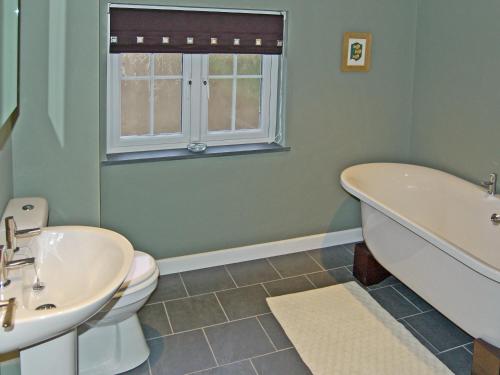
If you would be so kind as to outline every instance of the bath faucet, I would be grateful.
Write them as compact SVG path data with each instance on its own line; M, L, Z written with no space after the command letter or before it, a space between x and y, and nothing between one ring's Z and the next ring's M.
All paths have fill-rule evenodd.
M7 271L10 269L19 267L27 265L32 265L36 262L34 257L12 260L13 261L8 261L7 250L4 245L0 245L0 289L8 286L11 282L7 276Z
M492 214L490 219L492 223L497 225L500 224L500 214L499 214L493 213L495 214Z
M41 228L32 228L28 229L18 230L14 217L10 216L5 218L5 223L6 241L7 249L15 251L17 250L15 243L16 238L25 238L35 236L41 234Z
M488 181L484 181L480 184L484 187L486 187L489 195L495 195L496 193L496 191L497 175L493 173L489 175L489 179Z
M0 301L0 308L6 308L6 310L2 324L2 327L7 330L11 328L12 326L12 322L13 312L15 305L15 298L11 298L5 301L1 300Z

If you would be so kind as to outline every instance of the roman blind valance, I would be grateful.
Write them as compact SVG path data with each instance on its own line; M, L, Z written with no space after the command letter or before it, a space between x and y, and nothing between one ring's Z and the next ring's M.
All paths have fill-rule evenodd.
M112 8L110 10L110 53L140 52L155 53L234 53L257 54L281 54L283 47L283 39L284 17L280 14L242 13L207 11L124 8Z

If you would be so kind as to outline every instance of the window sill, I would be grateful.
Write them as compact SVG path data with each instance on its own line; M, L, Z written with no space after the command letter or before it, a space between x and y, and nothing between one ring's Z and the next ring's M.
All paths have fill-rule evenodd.
M251 154L255 154L276 152L289 151L291 147L286 147L275 143L270 144L246 144L240 145L214 146L208 147L203 153L194 153L186 149L179 149L152 151L130 152L107 155L105 160L101 161L102 165L107 165L126 164L157 161L171 160L192 159L214 157Z

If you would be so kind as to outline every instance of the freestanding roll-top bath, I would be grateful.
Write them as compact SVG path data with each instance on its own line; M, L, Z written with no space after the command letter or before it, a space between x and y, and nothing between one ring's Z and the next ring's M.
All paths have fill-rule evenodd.
M456 324L476 338L481 338L500 348L500 226L490 222L491 214L500 213L500 196L492 196L478 186L444 172L415 165L388 163L373 163L353 166L344 170L341 176L341 184L347 191L361 200L363 231L364 239L376 259L386 268Z

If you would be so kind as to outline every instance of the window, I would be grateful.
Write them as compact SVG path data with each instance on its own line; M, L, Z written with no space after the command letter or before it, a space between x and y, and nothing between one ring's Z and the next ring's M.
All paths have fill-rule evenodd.
M182 45L171 52L164 45L160 48L144 47L144 36L136 36L137 48L122 47L120 51L110 51L108 58L108 111L107 154L138 151L184 148L193 143L203 143L209 146L275 142L278 124L279 89L281 57L279 53L254 53L260 50L254 46L263 43L261 38L256 38L251 51L246 50L242 53L235 47L236 39L231 39L232 47L210 53L205 45L204 53L193 53L185 46L195 41L182 40ZM171 38L162 36L162 45L167 40L171 49ZM210 37L210 44L216 44L218 38ZM112 42L124 37L110 36ZM154 38L158 39L157 30Z

